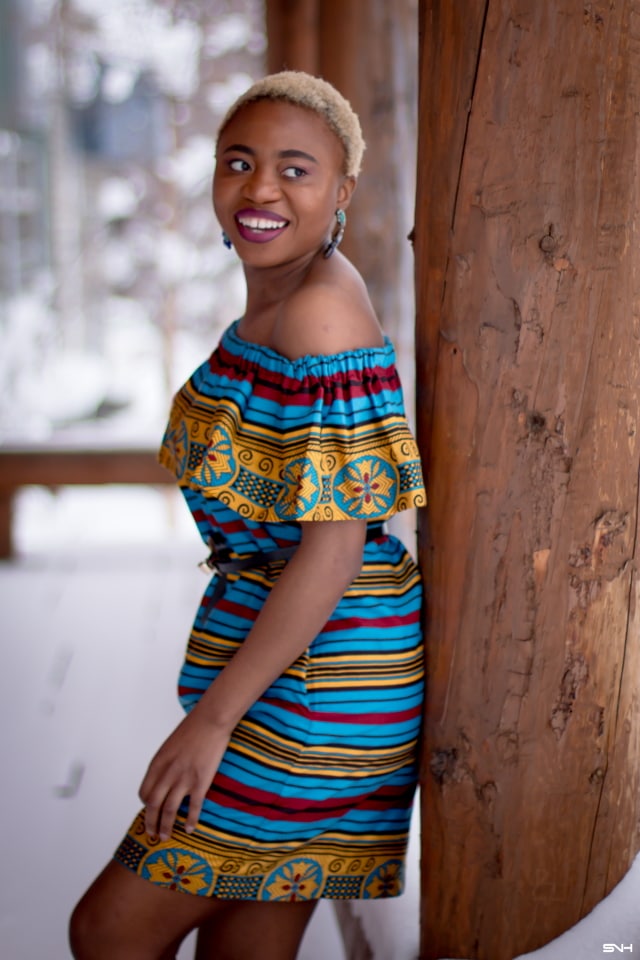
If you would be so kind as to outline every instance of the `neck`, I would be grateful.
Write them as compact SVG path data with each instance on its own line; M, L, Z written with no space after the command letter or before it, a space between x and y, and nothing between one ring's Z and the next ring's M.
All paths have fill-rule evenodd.
M281 304L303 284L315 262L321 254L315 253L276 267L261 268L244 265L244 271L247 287L247 301L245 317L251 318L260 316Z

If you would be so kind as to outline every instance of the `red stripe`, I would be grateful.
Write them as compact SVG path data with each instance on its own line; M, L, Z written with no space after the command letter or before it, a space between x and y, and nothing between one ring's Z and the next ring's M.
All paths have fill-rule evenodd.
M386 366L376 365L369 367L349 369L327 373L323 371L316 376L306 374L303 378L286 377L277 371L270 371L262 367L252 383L252 392L271 398L286 396L286 402L293 405L308 404L309 395L319 389L340 398L345 392L352 396L359 396L374 392L381 392L384 388L396 390L401 386L395 365L391 364ZM227 379L245 381L252 365L245 362L243 358L227 351L221 346L209 359L209 367L212 373L219 374Z
M304 822L342 816L356 808L360 810L388 810L390 805L397 807L406 807L409 801L401 802L408 794L406 786L386 787L371 795L365 793L347 796L343 798L334 797L322 800L309 797L289 797L251 787L219 773L207 795L208 800L222 806L271 820L281 820L284 816L290 820Z
M316 400L321 399L325 406L329 406L337 400L346 400L364 397L383 392L389 386L378 377L367 383L358 381L345 384L336 384L332 387L327 385L328 378L321 383L304 386L292 386L289 393L281 384L272 385L267 383L255 382L253 389L253 396L286 406L296 406L313 407Z
M380 724L391 725L409 720L421 715L422 709L421 705L401 711L390 711L358 714L354 713L323 711L313 711L301 704L275 699L261 698L260 703L272 706L285 712L292 713L310 720L351 724Z
M244 521L240 519L230 522L216 524L216 529L220 529L225 533L245 532L257 540L269 540L273 539L268 532L260 526L251 527ZM211 524L211 516L201 509L193 509L192 514L196 523L202 523ZM291 541L285 541L283 545L289 546Z
M255 610L243 604L239 604L228 600L223 595L216 605L217 610L231 614L231 615L250 622L254 622L261 610Z
M348 630L372 626L372 620L365 618L350 617L337 620L331 620L327 622L323 628L322 633L326 633L334 631ZM383 618L379 618L373 621L373 625L377 627L384 626L386 628L396 627L415 623L419 621L420 611L414 611L401 616L396 615Z
M359 714L333 711L312 711L300 704L292 703L275 699L262 698L258 703L274 707L285 713L295 714L311 721L339 723L350 725L388 725L405 722L421 716L423 708L419 705L402 711L390 711ZM200 696L203 691L199 688L179 685L177 694L181 697L192 695Z

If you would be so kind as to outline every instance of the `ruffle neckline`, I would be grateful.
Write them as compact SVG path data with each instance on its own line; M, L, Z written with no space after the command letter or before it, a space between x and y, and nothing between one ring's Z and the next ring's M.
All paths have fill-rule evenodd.
M237 332L241 318L234 321L226 330L222 336L220 345L240 356L249 364L263 366L275 372L280 371L286 375L293 376L310 373L320 376L327 372L333 372L346 366L352 367L361 364L365 366L387 366L395 363L395 349L389 337L385 335L383 345L376 347L366 347L329 354L307 354L295 359L291 359L268 346L247 340Z
M160 455L161 463L175 474L180 483L217 500L246 519L264 522L359 519L384 520L395 512L426 503L418 450L407 423L390 339L383 346L290 360L270 347L244 340L238 333L236 320L223 335L219 346L176 395Z

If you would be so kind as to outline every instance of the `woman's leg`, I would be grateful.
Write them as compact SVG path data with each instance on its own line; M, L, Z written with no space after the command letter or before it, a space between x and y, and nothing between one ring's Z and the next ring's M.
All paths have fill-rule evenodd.
M200 925L195 960L295 960L307 925L318 901L284 902L244 901L225 901L227 909L215 914Z
M171 960L186 934L225 908L224 901L169 890L158 886L138 876L119 863L112 861L99 876L76 906L70 922L70 942L73 956L79 960Z

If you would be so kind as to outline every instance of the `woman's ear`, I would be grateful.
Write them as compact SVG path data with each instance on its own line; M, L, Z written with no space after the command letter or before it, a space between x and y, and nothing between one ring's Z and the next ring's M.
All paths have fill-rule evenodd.
M337 198L337 204L340 208L345 209L348 207L358 182L354 176L345 176L339 186Z

